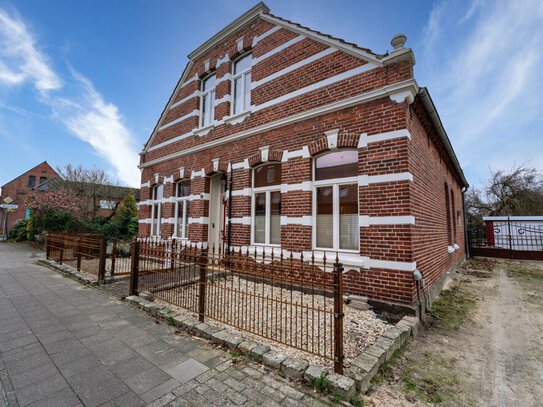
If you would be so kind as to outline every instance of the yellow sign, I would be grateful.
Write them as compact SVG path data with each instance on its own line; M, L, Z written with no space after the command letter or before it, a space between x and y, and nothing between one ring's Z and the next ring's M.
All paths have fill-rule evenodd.
M12 198L8 196L9 197L4 198L4 202L6 202L8 204L14 200Z

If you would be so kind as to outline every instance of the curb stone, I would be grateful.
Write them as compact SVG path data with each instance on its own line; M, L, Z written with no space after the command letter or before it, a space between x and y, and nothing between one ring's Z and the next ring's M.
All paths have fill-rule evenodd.
M396 350L404 346L409 339L417 335L420 322L416 317L408 316L404 316L396 325L390 328L377 338L376 342L355 358L353 365L345 371L346 375L354 380L356 384L356 390L359 394L363 394L369 389L371 380L378 371L380 367L390 359Z

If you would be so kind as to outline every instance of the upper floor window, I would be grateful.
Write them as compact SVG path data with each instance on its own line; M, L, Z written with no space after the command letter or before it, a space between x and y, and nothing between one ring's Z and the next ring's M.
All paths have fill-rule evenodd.
M41 184L47 181L47 177L40 177L39 182L39 184Z
M175 236L179 238L188 238L189 219L188 218L189 214L190 196L190 180L185 180L177 182L176 187L176 205L175 209L176 227Z
M247 54L234 62L233 71L233 114L240 113L249 110L251 99L251 70L252 54Z
M316 236L315 243L317 248L322 248L338 250L359 250L359 221L358 198L358 152L354 150L342 150L322 155L314 160L314 170L315 188L314 197L315 203L314 207L316 220L315 229Z
M164 187L160 184L153 187L152 194L152 208L151 217L152 221L151 226L151 236L159 236L160 234L162 214L162 203Z
M257 244L281 244L281 193L280 189L281 181L281 164L275 163L258 166L253 171L253 214L254 218L253 227L253 242Z
M453 242L452 235L452 227L451 222L453 221L451 218L451 211L449 195L449 189L447 184L446 182L444 183L445 201L446 216L447 228L447 232L448 246L452 246Z
M111 210L115 209L116 206L116 202L111 200L100 200L100 208L103 209L107 209Z
M30 175L28 179L28 187L35 187L36 183L36 177L32 175Z
M201 106L200 122L201 128L211 124L214 119L215 90L216 82L216 75L212 74L205 79L202 83Z

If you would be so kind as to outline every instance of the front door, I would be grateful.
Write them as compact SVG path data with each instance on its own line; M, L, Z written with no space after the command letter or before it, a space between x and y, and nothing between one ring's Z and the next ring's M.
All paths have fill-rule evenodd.
M224 199L225 193L224 188L221 183L222 174L220 173L211 177L210 182L210 192L209 215L208 242L210 252L218 253L222 245L222 241L224 218Z

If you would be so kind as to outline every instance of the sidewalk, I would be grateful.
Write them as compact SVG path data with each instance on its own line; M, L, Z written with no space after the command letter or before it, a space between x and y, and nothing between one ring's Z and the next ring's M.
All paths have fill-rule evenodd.
M278 375L246 359L236 362L229 353L183 333L175 333L173 328L157 323L141 312L95 289L86 287L49 269L33 264L37 259L34 251L21 245L0 243L0 407L2 403L2 387L9 406L164 406L278 406L323 406L327 404L315 399L320 395L306 393Z

